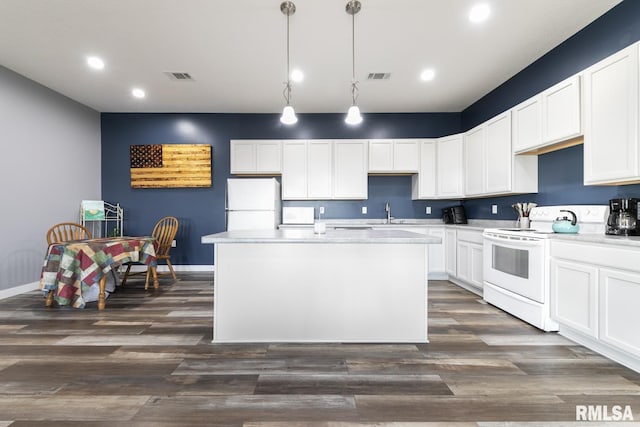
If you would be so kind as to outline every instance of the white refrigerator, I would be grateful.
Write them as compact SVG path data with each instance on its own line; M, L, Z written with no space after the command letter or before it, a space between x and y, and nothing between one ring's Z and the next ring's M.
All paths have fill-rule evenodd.
M274 178L228 178L227 182L226 201L226 214L227 230L247 230L276 229L281 222L281 210L280 183Z

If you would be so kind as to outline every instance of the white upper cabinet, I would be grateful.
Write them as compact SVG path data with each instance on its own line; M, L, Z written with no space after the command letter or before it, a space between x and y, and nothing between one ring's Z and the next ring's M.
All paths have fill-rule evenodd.
M537 95L512 108L513 122L513 152L517 154L524 153L540 154L580 143L580 140L572 140L582 135L582 103L581 80L580 75L575 75L559 83Z
M332 174L333 158L333 142L329 140L288 140L283 142L282 200L325 200L333 198L333 178Z
M237 174L279 175L282 171L282 142L279 140L230 140L230 174Z
M482 195L486 192L485 171L485 149L486 129L485 125L481 125L465 133L464 139L465 176L465 195L470 196Z
M486 166L485 173L485 191L490 194L499 193L507 193L513 190L520 190L514 187L514 183L512 167L512 132L511 113L507 112L488 121L486 125L485 156L484 161Z
M582 134L581 94L580 75L575 75L561 82L546 90L542 94L542 135L543 143L550 144L566 140L578 136Z
M513 148L514 153L518 153L525 152L542 146L542 108L541 95L539 94L518 105L512 109L513 132L512 136Z
M512 134L511 111L507 111L476 127L465 134L465 195L469 197L480 197L501 194L537 192L537 156L514 156L512 152Z
M461 198L464 196L463 163L463 154L464 142L462 133L438 139L437 150L437 176L436 180L437 194L439 198Z
M419 169L419 142L415 140L394 140L394 170L397 172L417 173Z
M437 139L427 139L419 141L420 154L419 156L420 164L419 173L412 176L412 200L423 199L433 199L438 198L436 182L437 170Z
M640 79L639 52L640 44L636 43L588 68L584 73L585 91L584 171L584 185L605 184L628 184L640 181L639 114L639 83Z
M333 142L330 140L308 140L307 171L307 176L308 180L307 185L307 197L310 199L320 200L333 198Z
M368 140L335 140L334 145L333 184L333 199L347 199L358 200L367 199L368 195Z
M368 171L371 173L417 173L419 168L419 142L416 140L405 140L399 139L393 140L385 139L369 140L369 166Z
M287 200L306 199L308 195L308 167L307 162L308 142L304 140L288 140L283 142L282 149L283 162L282 167L281 194L283 200Z
M393 140L369 140L369 172L381 172L379 171L388 172L393 171Z

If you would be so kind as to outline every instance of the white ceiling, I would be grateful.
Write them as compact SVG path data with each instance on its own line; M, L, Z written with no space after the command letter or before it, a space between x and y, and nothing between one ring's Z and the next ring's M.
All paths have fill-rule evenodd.
M280 0L0 0L0 64L100 112L179 112L276 113L284 106L283 90L286 77L286 17L280 11ZM358 102L363 112L458 112L464 109L620 2L616 0L482 0L490 5L493 13L486 23L472 25L467 18L470 7L481 0L361 0L363 10L355 16L356 73L360 90ZM298 113L345 112L350 104L351 58L351 16L344 11L347 0L293 0L298 11L291 17L291 64L304 70L305 81L293 84L292 103ZM87 55L99 55L106 61L106 68L99 72L85 66ZM189 82L171 81L164 72L189 72L195 81ZM369 72L391 72L389 81L366 81ZM430 66L438 73L432 82L421 82L419 73ZM142 100L133 99L129 92L135 85L146 89L147 97Z

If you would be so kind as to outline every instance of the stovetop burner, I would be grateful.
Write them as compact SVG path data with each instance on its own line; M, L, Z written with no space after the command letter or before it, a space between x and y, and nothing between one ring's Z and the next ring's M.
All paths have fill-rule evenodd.
M496 234L510 235L514 237L537 239L546 239L555 234L552 229L552 225L556 219L564 215L563 210L570 210L576 214L580 228L579 232L583 234L604 234L606 221L608 217L609 209L608 205L569 205L565 206L538 206L532 209L529 215L531 228L508 227L484 230Z

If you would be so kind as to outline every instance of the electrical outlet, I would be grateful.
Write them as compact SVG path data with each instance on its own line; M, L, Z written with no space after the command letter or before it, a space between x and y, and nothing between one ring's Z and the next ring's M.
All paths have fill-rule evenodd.
M367 214L367 207L365 206L363 206L361 212L362 210L362 214Z
M176 240L172 240L171 247L176 247L177 245L177 244Z
M324 214L325 213L325 209L324 206L320 206L319 208L319 212L320 214Z
M429 206L427 206L425 210L426 214L429 214L427 215L431 214L431 207Z
M494 205L491 205L491 210L492 214L497 214L498 212L498 208L496 204L492 204Z

